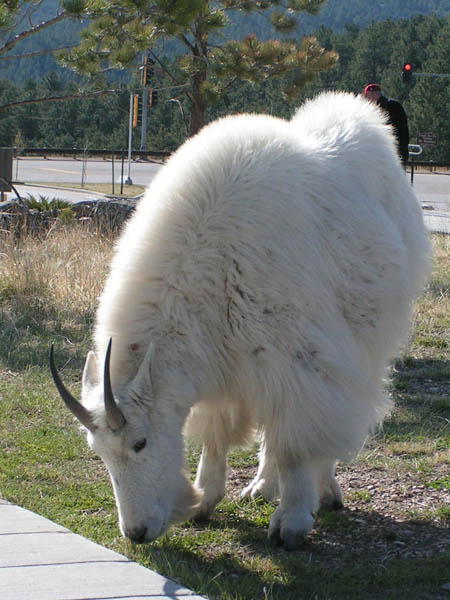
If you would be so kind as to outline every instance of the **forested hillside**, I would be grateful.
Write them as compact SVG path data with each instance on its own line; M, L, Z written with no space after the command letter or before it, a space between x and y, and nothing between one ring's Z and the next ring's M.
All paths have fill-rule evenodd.
M336 50L340 57L338 65L330 71L321 73L314 82L304 88L302 99L327 89L335 89L361 92L365 84L375 81L381 83L387 96L394 97L402 102L408 114L412 143L420 132L433 132L439 135L440 142L436 148L425 148L423 159L450 160L450 79L415 77L411 86L401 82L401 69L404 61L412 61L417 72L444 73L449 71L450 41L450 17L443 18L418 16L412 19L374 23L362 30L357 25L347 26L343 33L335 33L329 28L321 27L317 33L320 43L328 49ZM126 147L128 120L129 88L123 86L119 92L93 100L73 100L20 107L0 112L0 145L7 145L121 149ZM261 85L244 84L237 87L222 101L209 109L208 119L234 112L250 111L267 112L288 118L294 109L283 98L281 80L270 80ZM169 91L161 92L158 105L149 110L148 147L159 150L173 150L184 140L185 132L178 106L169 100L178 97ZM29 80L24 86L18 86L4 79L0 81L0 106L18 99L73 92L76 84L52 73L38 81ZM135 131L134 147L139 148L140 132L139 126Z
M337 66L329 71L320 73L314 82L305 87L301 100L325 90L343 90L361 93L367 83L374 82L380 83L386 96L394 98L402 102L408 115L411 143L416 143L418 133L434 132L439 135L439 145L435 147L425 147L421 160L450 160L450 78L415 77L410 85L402 82L401 73L404 62L412 62L415 72L450 74L450 17L441 18L417 16L413 19L377 22L362 30L356 25L346 25L344 33L335 33L329 28L321 27L316 33L320 44L329 50L336 50L340 57ZM214 108L214 114L225 114L231 110L245 110L268 111L281 116L289 116L294 109L283 100L279 82L272 81L257 89L250 86L241 86L228 105L223 104Z
M329 0L317 16L302 15L296 37L315 32L320 27L324 27L336 33L342 33L347 25L356 25L360 27L368 27L371 23L388 20L408 19L417 15L428 15L443 16L450 15L450 0L385 0L381 3L370 0ZM64 78L70 78L74 76L59 67L52 54L23 60L15 59L0 62L0 77L9 79L20 85L30 77L37 80L44 76L48 71L55 70ZM27 52L76 43L79 38L79 31L87 24L76 21L65 20L39 34L23 41L13 54L22 54ZM227 31L227 37L240 39L249 33L255 33L264 40L274 36L270 23L265 19L253 14L232 13L230 26ZM58 6L57 0L44 0L38 14L43 20L53 14ZM164 53L170 55L177 51L177 45L168 43L164 48Z

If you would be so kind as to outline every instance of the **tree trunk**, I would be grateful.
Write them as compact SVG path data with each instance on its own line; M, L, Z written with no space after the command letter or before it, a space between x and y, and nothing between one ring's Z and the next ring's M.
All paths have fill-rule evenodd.
M207 60L208 47L207 43L208 39L207 33L201 20L196 23L195 32L195 44L193 52L193 58L196 69L192 79L191 108L189 135L193 136L203 127L205 119L205 115L207 104L203 98L202 87L207 78Z
M194 102L192 102L191 107L190 119L189 128L189 135L192 136L196 134L204 126L206 106L200 99L195 98Z

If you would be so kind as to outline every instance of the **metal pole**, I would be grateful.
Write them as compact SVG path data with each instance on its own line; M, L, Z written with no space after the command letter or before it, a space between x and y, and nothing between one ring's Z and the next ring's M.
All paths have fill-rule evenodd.
M143 89L142 100L142 115L141 134L141 138L140 151L147 151L147 143L146 139L147 129L147 121L148 99L148 88L144 85Z
M423 149L421 145L417 144L408 144L408 153L411 158L411 185L413 185L414 175L414 156L418 156L422 153Z
M83 188L85 184L86 180L87 157L87 148L84 149L84 150L82 166L81 181L81 187Z
M120 191L120 195L124 194L123 193L123 186L124 178L123 180L124 174L124 164L125 156L123 151L122 150L121 161L121 178Z
M132 146L133 112L133 93L130 93L130 103L129 124L128 147L128 174L127 178L125 182L128 185L132 185L131 172L131 162Z
M112 152L112 194L114 195L115 190L114 183L115 185L114 178L114 152Z

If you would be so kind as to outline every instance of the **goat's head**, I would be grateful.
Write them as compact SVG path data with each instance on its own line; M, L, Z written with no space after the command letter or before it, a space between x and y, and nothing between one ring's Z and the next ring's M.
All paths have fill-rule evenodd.
M82 402L77 401L63 384L55 366L53 346L50 355L50 367L55 384L66 405L86 429L89 446L103 459L110 475L118 508L120 527L123 535L138 543L152 541L165 532L170 523L190 519L198 502L197 493L184 473L182 429L186 415L167 398L157 402L153 390L151 374L153 348L149 347L135 378L115 397L112 390L110 370L111 340L107 349L102 379L97 359L93 352L89 352L83 372L82 391Z

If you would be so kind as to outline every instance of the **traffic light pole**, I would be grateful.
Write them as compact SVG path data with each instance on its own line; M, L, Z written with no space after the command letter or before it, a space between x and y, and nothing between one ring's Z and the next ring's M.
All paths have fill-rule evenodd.
M409 62L405 62L403 65L402 74L402 82L409 84L412 82L412 77L422 77L443 78L449 78L450 74L442 73L429 73L415 72L413 64Z
M132 142L133 116L133 107L134 95L132 92L130 95L130 104L129 125L128 148L128 174L127 178L125 182L126 185L132 185L131 172L131 164Z
M442 74L430 73L426 73L414 72L414 76L431 77L446 78L450 78L450 74Z

